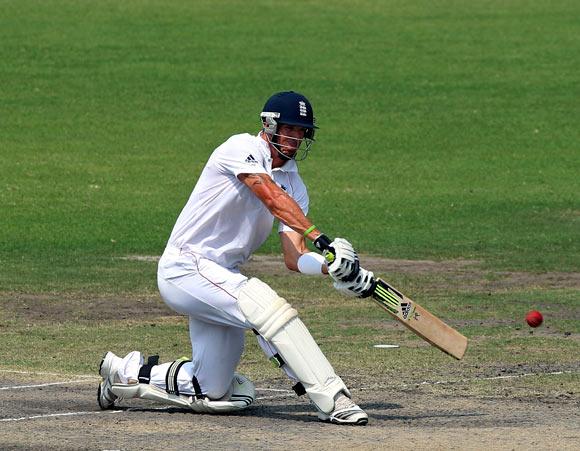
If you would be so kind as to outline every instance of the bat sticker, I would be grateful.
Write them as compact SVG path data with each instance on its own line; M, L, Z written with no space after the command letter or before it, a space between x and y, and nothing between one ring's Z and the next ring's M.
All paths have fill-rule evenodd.
M401 309L403 318L406 320L413 316L414 308L413 304L410 302L402 302L401 305Z
M372 299L404 325L426 341L448 354L459 360L463 358L468 343L467 338L432 314L418 304L414 301L406 297L387 283L381 279L376 279L376 283L373 288Z

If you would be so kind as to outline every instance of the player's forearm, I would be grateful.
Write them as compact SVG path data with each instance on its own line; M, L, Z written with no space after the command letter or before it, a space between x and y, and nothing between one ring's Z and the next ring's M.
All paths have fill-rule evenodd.
M325 235L321 233L303 213L297 202L283 190L266 174L239 174L239 178L264 204L275 217L301 235L313 241L314 246L321 252L328 263L328 273L342 281L349 281L356 277L359 267L358 258L352 246L348 241L339 238L332 241Z
M313 227L312 223L304 214L296 201L283 190L266 174L241 174L239 178L264 204L275 218L287 225L302 236L308 230L306 237L312 240L316 239L321 233Z
M272 215L301 235L310 240L316 245L315 241L324 234L303 214L301 209L294 199L280 189L281 193L277 200L269 205L265 203ZM323 250L321 247L319 250Z
M312 222L305 216L297 203L290 196L283 192L281 195L276 197L270 204L271 205L265 204L274 217L288 226L301 235L307 230L313 226Z
M311 275L327 274L328 272L325 259L322 255L309 251L305 243L304 236L294 231L286 231L279 234L285 263L289 270Z

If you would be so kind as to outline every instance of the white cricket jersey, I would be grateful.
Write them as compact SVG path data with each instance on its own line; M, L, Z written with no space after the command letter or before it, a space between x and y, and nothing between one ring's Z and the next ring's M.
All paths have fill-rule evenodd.
M231 137L212 153L201 174L186 205L179 216L171 234L168 245L197 253L227 268L234 268L246 261L254 251L262 245L272 231L274 217L254 193L237 178L240 173L260 173L269 174L279 186L294 198L306 215L309 201L306 188L301 178L295 160L290 160L280 168L272 169L272 160L268 144L258 135L240 134ZM278 231L291 231L289 227L281 223Z

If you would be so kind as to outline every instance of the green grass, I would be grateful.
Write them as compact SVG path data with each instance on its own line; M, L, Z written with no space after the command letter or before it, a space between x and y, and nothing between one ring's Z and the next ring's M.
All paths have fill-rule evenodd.
M529 292L516 291L500 295L492 304L487 295L460 295L451 299L457 308L451 312L437 298L436 290L425 289L420 301L444 319L462 324L458 328L471 340L465 360L456 361L432 347L389 318L383 311L367 300L349 300L326 293L319 279L310 279L302 283L279 283L273 278L263 277L297 308L312 334L337 371L349 381L358 381L366 387L370 384L389 385L400 379L411 385L422 382L451 381L466 387L475 383L473 395L496 395L505 391L507 382L495 385L485 382L485 378L505 375L564 371L563 378L577 377L577 354L580 325L576 319L579 313L576 298L564 292L552 303L542 308L546 323L535 331L523 325L523 315L534 302L533 294L527 304L516 300L529 298ZM148 320L138 314L132 319L87 320L78 315L78 304L58 317L50 316L41 321L30 321L25 314L11 315L11 311L0 305L0 335L4 344L0 353L3 368L83 374L92 374L101 354L108 348L122 355L136 348L146 353L159 353L164 361L190 353L186 319L178 316ZM266 361L252 333L248 331L246 350L239 369L258 383L280 377L280 372ZM520 395L526 383L538 391L537 381L533 377L517 382L513 396ZM559 378L546 379L544 394L561 391ZM372 345L381 343L399 344L401 348L394 350L374 349ZM138 301L137 296L108 300L111 305ZM92 307L89 299L87 309Z
M128 300L156 294L155 263L119 259L128 255L160 255L175 221L211 151L233 133L258 131L258 113L270 93L294 88L311 98L320 127L314 151L299 167L310 190L312 220L331 236L346 236L361 253L401 259L477 259L477 275L491 283L504 277L498 270L573 272L580 262L580 164L579 143L580 5L575 1L360 1L122 1L22 0L2 3L0 22L0 198L2 225L0 229L0 300L20 294L89 298L99 295ZM483 291L479 282L472 288L442 274L419 275L394 272L388 275L398 287L461 329L472 339L468 362L454 362L401 329L385 328L383 312L368 305L333 297L328 281L270 276L271 284L297 305L308 326L341 372L355 367L372 375L402 373L421 380L433 372L442 375L473 374L477 365L538 363L572 365L578 333L578 289L525 286ZM82 323L66 315L52 323L31 323L0 304L3 367L94 371L95 356L110 346L120 352L134 347L162 353L167 358L186 352L188 340L183 321L153 325L147 320ZM257 378L279 374L273 369L265 369L254 342L249 343L242 369ZM522 325L523 312L533 307L547 313L543 333L530 334ZM378 354L368 345L383 340L404 343L400 352ZM259 252L280 253L274 233Z
M231 133L257 130L257 114L268 95L275 90L294 88L311 96L321 128L314 152L300 167L311 190L311 217L328 234L347 236L362 252L401 258L475 258L495 268L574 270L580 257L578 118L580 90L575 80L580 67L576 2L443 2L435 9L430 2L356 2L356 15L348 2L334 2L331 6L318 2L252 2L251 6L236 2L109 2L25 1L5 5L1 21L0 115L4 118L1 137L0 200L3 205L1 262L7 269L0 278L1 291L22 290L42 291L50 276L32 277L26 284L11 275L26 273L30 264L57 272L65 265L70 283L84 286L83 268L111 264L106 257L130 254L160 254L174 221L211 150ZM277 252L278 244L271 238L262 251ZM225 11L236 17L225 22ZM270 20L271 13L286 20Z

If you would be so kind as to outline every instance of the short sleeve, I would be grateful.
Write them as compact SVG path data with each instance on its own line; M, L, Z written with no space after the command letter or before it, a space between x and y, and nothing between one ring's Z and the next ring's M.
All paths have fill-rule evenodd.
M237 177L240 174L249 173L269 173L267 166L268 163L262 150L251 140L251 136L247 135L249 139L242 135L238 135L233 137L217 149L213 154L214 163L220 172L231 174Z

